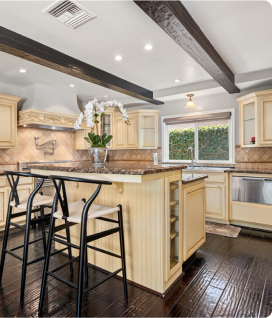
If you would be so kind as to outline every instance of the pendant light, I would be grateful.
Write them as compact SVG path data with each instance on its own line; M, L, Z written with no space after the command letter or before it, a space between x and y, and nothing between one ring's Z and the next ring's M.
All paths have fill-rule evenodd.
M196 107L194 103L191 99L194 95L195 94L190 94L186 95L189 97L189 100L185 108L195 108Z

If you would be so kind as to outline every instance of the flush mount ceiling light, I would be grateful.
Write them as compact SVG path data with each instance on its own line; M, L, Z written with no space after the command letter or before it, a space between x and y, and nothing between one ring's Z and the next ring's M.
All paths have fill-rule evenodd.
M76 86L73 84L69 84L70 87L74 88Z
M192 100L190 99L195 95L193 94L189 94L187 95L189 98L189 100L185 108L195 108L196 106Z
M176 79L173 81L177 82L180 82L180 79Z
M115 57L115 60L119 60L118 61L122 60L122 56L119 56L119 55Z
M109 97L107 96L109 95L104 95L105 98Z
M26 73L28 71L25 69L19 69L19 72L22 73Z
M146 50L152 50L153 48L153 46L149 44L148 43L145 47Z

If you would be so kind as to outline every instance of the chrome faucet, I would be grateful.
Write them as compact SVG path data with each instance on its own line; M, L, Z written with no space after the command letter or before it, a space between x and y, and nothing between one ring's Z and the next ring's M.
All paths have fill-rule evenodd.
M56 148L57 150L57 142L56 140L52 140L40 145L39 144L39 137L34 137L35 141L36 149L38 150L43 149L44 153L46 150L46 149L50 149L54 151ZM52 143L53 147L45 146L47 145Z
M193 148L191 147L190 146L187 150L187 155L188 155L190 151L191 153L191 167L193 168L195 164L195 160L196 161L194 157L193 156Z

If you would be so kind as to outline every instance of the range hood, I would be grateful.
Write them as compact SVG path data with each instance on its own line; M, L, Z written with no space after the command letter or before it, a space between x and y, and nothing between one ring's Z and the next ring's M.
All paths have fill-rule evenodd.
M66 130L70 131L74 130L74 125L76 120L78 116L67 115L56 113L44 111L33 109L27 109L18 112L18 121L17 125L23 127L41 128L45 129L62 130ZM88 129L88 126L83 121L82 129Z
M76 93L39 84L34 84L25 88L23 96L25 100L21 108L18 113L18 126L25 127L30 127L47 129L66 130L74 130L74 124L81 111L78 106ZM82 128L89 128L83 124Z

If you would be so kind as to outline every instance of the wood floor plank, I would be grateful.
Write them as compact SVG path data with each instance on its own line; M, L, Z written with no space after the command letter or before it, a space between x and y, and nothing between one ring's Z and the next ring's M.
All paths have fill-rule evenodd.
M239 317L239 318L243 317L250 318L250 317L254 318L258 316L261 302L261 294L255 291L250 290L246 288L243 292L235 317Z
M168 317L189 317L192 311L193 310L177 302L171 309L168 313L167 316Z

